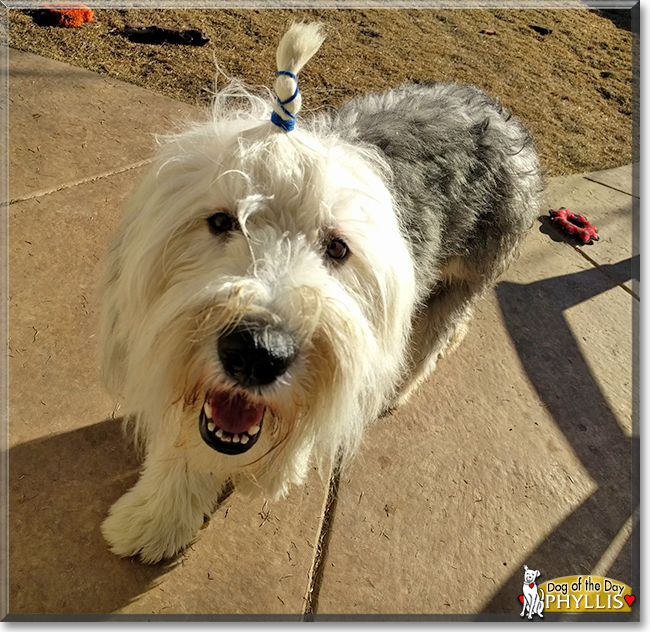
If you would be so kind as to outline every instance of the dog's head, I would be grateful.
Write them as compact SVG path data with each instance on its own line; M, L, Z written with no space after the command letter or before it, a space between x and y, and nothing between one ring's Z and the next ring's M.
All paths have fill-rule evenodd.
M382 181L382 163L366 149L355 149L317 121L288 132L269 120L274 102L252 94L234 82L217 96L212 120L164 141L155 162L131 202L110 253L104 281L103 337L105 378L111 390L125 399L127 410L142 417L146 432L175 431L179 419L186 439L194 432L211 449L226 456L248 453L258 442L267 453L288 442L296 449L306 442L319 443L331 451L356 447L363 424L379 412L400 370L413 303L414 277L408 250L399 232L390 195ZM296 25L286 35L278 51L278 68L297 72L323 41L314 26ZM234 96L248 105L243 109L232 109ZM281 74L275 84L279 95L279 84L291 79Z
M524 564L524 584L534 583L536 580L541 574L539 570L534 570L530 569Z

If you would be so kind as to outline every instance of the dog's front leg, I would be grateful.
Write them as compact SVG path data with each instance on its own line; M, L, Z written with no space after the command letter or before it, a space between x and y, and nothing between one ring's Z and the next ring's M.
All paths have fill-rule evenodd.
M533 615L534 613L535 615L537 610L538 604L538 595L536 591L535 591L531 597L531 600L528 615L528 619L532 619Z
M189 468L185 451L173 446L163 447L158 445L151 449L145 461L145 465L137 484L114 504L102 526L102 532L114 553L124 557L138 554L144 563L154 563L177 554L191 542L202 525L206 515L210 516L214 510L220 493L227 483L227 479L221 480L209 473L193 471Z
M526 616L525 615L526 606L528 602L528 600L524 594L522 613L521 611L520 616L522 617Z

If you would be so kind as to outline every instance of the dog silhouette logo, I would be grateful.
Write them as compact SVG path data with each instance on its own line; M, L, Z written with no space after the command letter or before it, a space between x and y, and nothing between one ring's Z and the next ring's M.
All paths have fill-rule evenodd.
M520 616L525 617L527 612L527 618L532 619L533 615L537 615L543 619L544 601L544 591L536 585L536 580L541 574L539 570L533 570L524 565L524 572L523 593L519 598L523 606Z

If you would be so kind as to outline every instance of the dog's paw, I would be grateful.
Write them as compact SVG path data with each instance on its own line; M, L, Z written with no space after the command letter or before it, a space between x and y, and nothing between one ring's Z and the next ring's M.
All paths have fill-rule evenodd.
M174 557L191 543L202 526L204 517L202 512L188 512L193 515L174 515L154 497L144 500L139 498L136 490L131 490L116 502L111 509L108 516L101 526L102 533L112 552L121 557L128 557L138 555L141 561L148 564L154 564L165 558Z

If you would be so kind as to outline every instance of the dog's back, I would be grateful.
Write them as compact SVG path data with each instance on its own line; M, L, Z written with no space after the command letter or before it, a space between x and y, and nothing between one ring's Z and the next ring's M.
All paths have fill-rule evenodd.
M487 280L494 281L510 261L511 255L537 216L539 195L542 189L539 165L529 132L497 102L476 88L458 84L425 83L405 86L385 93L367 95L346 103L339 112L336 124L342 134L353 142L359 141L373 145L380 149L392 172L392 188L401 222L404 237L410 245L422 289L428 292L439 278L439 270L452 258L462 257L463 264Z

